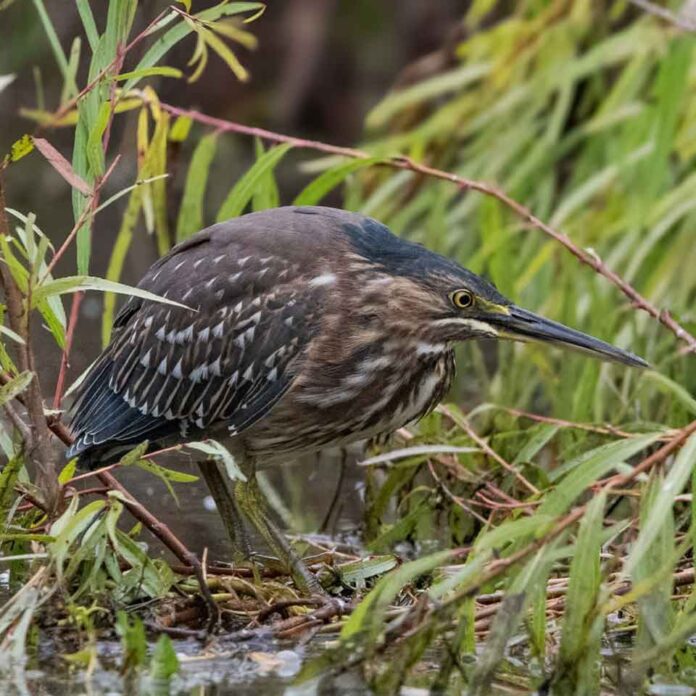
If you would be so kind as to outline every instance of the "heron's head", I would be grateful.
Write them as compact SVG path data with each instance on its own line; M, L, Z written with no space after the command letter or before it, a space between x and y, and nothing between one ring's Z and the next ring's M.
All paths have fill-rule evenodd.
M644 360L633 354L594 337L519 307L500 293L491 283L449 259L434 253L422 246L401 240L379 223L369 220L351 233L352 244L382 277L390 280L383 292L389 299L388 316L415 327L424 340L434 343L451 343L474 338L488 338L545 343L589 354L597 358L637 367L649 367Z

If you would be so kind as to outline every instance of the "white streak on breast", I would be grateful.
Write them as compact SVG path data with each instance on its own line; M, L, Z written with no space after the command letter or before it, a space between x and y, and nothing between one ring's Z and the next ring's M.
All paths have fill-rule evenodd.
M327 272L317 276L313 278L309 281L308 285L312 287L316 287L329 285L333 285L336 281L336 275L332 273Z

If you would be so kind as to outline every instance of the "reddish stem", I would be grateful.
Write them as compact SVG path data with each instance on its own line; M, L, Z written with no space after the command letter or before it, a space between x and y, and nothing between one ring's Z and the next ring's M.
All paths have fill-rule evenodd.
M513 211L529 225L539 230L562 245L584 264L589 266L616 286L630 299L633 306L647 313L666 327L679 339L687 343L690 351L696 351L696 338L685 329L665 310L660 310L632 286L604 263L596 254L587 252L578 246L565 234L540 220L527 208L513 199L503 191L494 185L466 178L416 162L404 155L383 160L380 165L406 170L453 183L464 191L472 190L497 199ZM295 137L212 117L195 110L184 109L160 102L161 108L174 115L183 116L221 131L243 134L275 142L289 143L298 148L305 148L356 159L366 159L372 156L366 151L332 145L318 141Z
M79 310L84 294L81 290L73 294L70 315L66 335L65 347L61 359L59 374L57 380L53 403L53 408L57 410L60 409L65 387L65 381L67 370L69 366L69 356L73 341L75 329L79 316Z

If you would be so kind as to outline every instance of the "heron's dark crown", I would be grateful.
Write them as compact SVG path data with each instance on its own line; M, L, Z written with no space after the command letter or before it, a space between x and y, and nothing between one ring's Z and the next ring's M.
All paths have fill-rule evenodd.
M322 215L328 223L336 226L346 236L350 246L361 256L375 265L376 269L391 275L405 277L425 286L430 290L438 293L465 288L482 298L496 304L509 304L508 300L489 282L451 260L420 245L403 239L394 234L389 228L375 219L337 209L321 207L294 208L297 214Z

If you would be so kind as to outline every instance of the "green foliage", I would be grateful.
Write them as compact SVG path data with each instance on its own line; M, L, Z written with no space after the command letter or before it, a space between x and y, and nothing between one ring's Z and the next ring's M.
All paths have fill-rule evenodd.
M490 181L600 259L660 308L665 306L692 334L696 327L696 247L692 240L696 217L696 62L692 38L620 2L519 2L512 6L481 0L469 4L463 37L446 57L449 67L389 93L367 116L364 155L325 158L310 167L317 175L305 183L293 202L313 206L341 186L345 207L376 216L398 231L487 275L513 300L647 356L656 370L639 373L527 345L465 346L453 401L481 404L469 413L444 408L421 422L393 452L376 451L366 461L365 541L381 555L331 566L329 579L354 601L353 612L335 624L340 639L304 668L303 677L359 665L375 693L393 693L415 681L425 651L439 664L425 679L434 692L490 693L499 679L510 681L522 649L525 674L514 682L559 693L594 693L608 688L602 648L629 634L632 665L623 687L639 691L655 674L668 681L688 680L696 655L687 640L696 630L694 585L675 597L692 567L696 517L685 490L696 490L696 434L635 477L631 467L674 440L696 413L694 360L659 323L628 306L614 287L494 198L408 169L398 155L478 181ZM276 145L255 141L255 162L232 185L216 212L207 197L211 166L224 157L223 139L236 136L193 123L194 114L173 119L156 92L157 79L183 79L183 71L160 64L187 35L193 38L188 80L198 79L213 52L237 80L249 79L236 51L257 45L245 27L264 7L256 2L222 2L195 14L188 1L164 10L142 34L133 35L136 0L111 1L101 28L86 0L75 0L84 33L64 50L42 0L32 3L62 80L56 111L24 110L48 133L59 127L75 130L71 164L46 140L19 137L1 165L11 177L16 162L36 148L72 189L78 275L55 278L52 272L59 257L32 214L6 209L17 227L0 237L0 252L29 312L38 312L60 351L70 331L61 295L94 289L105 293L102 339L108 342L118 294L172 303L119 282L135 237L144 233L160 255L210 222L284 203L275 175L298 140L278 136ZM135 530L124 532L124 496L116 491L88 503L76 493L55 521L27 503L41 494L31 485L21 435L1 424L0 444L8 459L0 474L0 544L13 586L22 587L0 610L0 649L21 659L42 611L53 599L82 638L69 662L91 670L96 662L95 625L115 626L122 642L122 672L134 674L148 665L145 627L137 612L191 590L165 563L151 557ZM17 406L34 376L16 368L13 351L28 342L6 323L5 306L0 311L1 406ZM93 219L106 205L124 204L105 279L89 276ZM134 180L103 202L101 186L120 164L109 135L115 119L131 120ZM149 661L149 686L165 693L179 666L171 640L162 634ZM146 442L125 455L120 466L136 465L164 481L170 491L197 478L143 459ZM245 477L225 446L210 439L187 447L223 463L231 480ZM236 577L223 588L230 598L242 587L268 608L263 585ZM188 164L180 201L168 179L176 151ZM134 41L144 46L134 66L122 52ZM416 560L400 563L401 549L413 549ZM61 473L61 485L71 482L75 463Z

